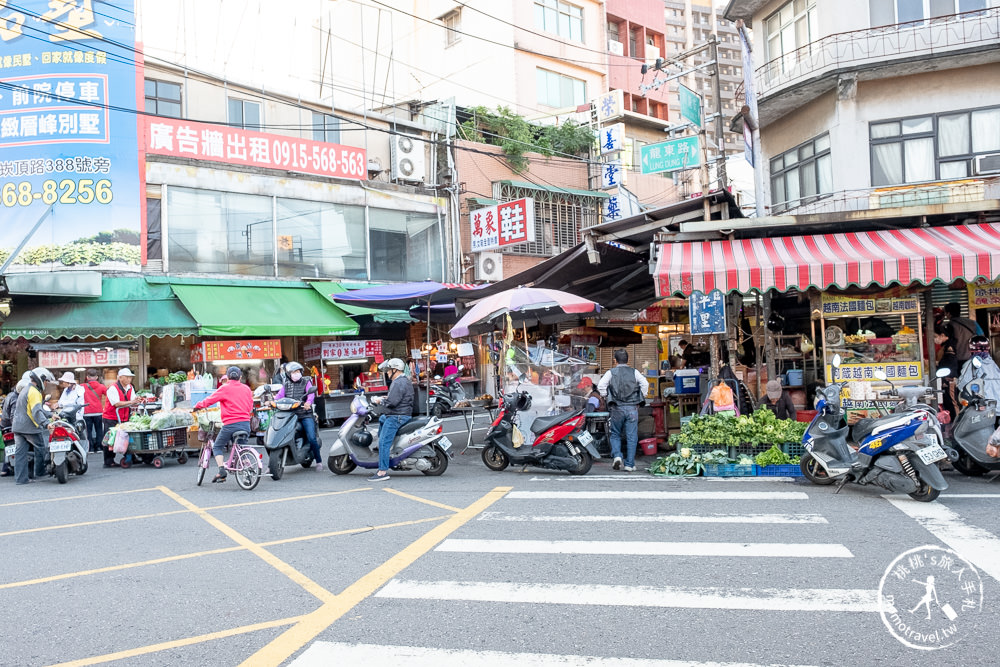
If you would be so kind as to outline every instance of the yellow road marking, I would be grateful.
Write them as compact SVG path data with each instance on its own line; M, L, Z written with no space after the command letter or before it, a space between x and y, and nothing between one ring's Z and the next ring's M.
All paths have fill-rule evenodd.
M330 601L305 617L242 663L242 667L262 667L272 665L279 665L337 620L403 570L432 549L460 527L503 497L513 487L497 487L429 531L382 564L358 580Z
M73 572L4 584L0 584L0 590L28 586L77 577L110 572L195 558L205 556L247 550L243 545L178 555L143 561ZM343 535L363 533L372 531L436 521L447 518L446 515L436 517L347 529L336 531L259 543L259 546L266 547ZM188 510L181 510L182 513L188 513Z
M37 500L16 502L3 504L0 504L0 507L7 507L34 504L81 499L117 495L146 492L157 491L158 487L139 489L123 491L99 493L73 496L68 496Z
M52 667L80 667L130 658L165 650L183 647L205 642L292 624L303 620L304 616L284 618L200 635L102 655L57 664Z
M260 558L323 602L328 603L336 598L333 594L292 566L268 551L225 523L210 514L205 510L192 503L170 489L160 486L160 490L180 504L198 515L204 520L238 544L242 546Z
M317 498L372 490L369 486L360 488L296 496L285 497L273 499L226 504L201 508L207 511L222 509L268 504L297 500Z
M396 490L396 489L387 488L383 491L405 498L436 507L441 509L445 509L456 513L461 511L460 509L455 507L420 497Z

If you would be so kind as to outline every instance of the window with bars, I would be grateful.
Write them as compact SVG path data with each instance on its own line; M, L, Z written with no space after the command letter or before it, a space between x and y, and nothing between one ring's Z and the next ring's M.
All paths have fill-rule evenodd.
M600 198L589 196L540 190L503 183L496 183L493 190L494 198L502 202L528 197L534 199L535 229L536 233L535 241L503 248L502 252L512 254L534 256L553 256L572 248L580 242L580 231L598 223L602 203Z

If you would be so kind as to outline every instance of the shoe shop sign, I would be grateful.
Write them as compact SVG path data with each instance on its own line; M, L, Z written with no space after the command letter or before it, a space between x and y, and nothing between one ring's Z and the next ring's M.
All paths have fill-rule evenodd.
M471 247L474 252L491 250L521 243L534 241L536 237L535 232L534 203L533 198L520 199L470 211L471 239Z

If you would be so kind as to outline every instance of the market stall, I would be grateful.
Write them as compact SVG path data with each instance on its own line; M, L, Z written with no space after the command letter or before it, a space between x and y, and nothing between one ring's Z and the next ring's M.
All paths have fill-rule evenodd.
M316 343L306 346L303 351L305 366L317 368L320 377L315 379L319 385L315 402L316 413L321 425L328 428L335 419L342 419L350 415L350 404L357 389L363 389L370 394L379 394L387 391L382 374L377 371L377 365L383 361L382 340L342 340Z
M120 368L134 366L138 359L138 343L134 341L108 341L96 343L78 342L56 343L32 343L29 348L37 352L37 365L56 370L72 370L79 382L83 382L85 369L96 368L105 380L113 382Z

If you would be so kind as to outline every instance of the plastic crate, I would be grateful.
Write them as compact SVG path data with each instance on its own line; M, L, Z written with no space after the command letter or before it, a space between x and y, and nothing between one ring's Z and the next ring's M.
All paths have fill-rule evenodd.
M782 451L789 456L797 456L801 457L806 451L804 445L800 442L796 443L786 443L781 446Z
M152 432L157 435L159 449L166 449L187 446L187 427L179 427L171 429L166 429Z
M720 464L705 464L704 469L704 476L709 477L751 477L756 475L756 465Z
M158 432L152 431L131 431L129 434L129 449L136 451L157 451L162 449L158 436Z
M764 477L799 477L803 476L799 465L785 464L780 465L757 466L757 476Z

